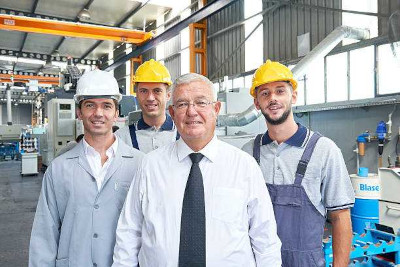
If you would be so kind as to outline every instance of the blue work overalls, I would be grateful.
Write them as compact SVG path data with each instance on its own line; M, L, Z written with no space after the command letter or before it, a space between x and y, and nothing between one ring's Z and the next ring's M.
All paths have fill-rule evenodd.
M315 207L307 195L305 190L301 184L309 161L314 150L316 144L321 135L315 132L311 137L305 149L297 167L294 184L283 185L267 184L274 210L277 227L278 235L282 243L282 267L309 267L316 266L321 267L325 266L324 256L322 249L322 243L325 219ZM254 158L260 163L260 152L262 133L256 137L254 142L253 153Z

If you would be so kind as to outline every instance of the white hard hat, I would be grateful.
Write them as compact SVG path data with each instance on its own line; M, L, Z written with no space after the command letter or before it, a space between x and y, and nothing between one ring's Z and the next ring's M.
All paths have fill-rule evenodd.
M76 94L74 95L74 99L77 104L81 101L88 98L97 98L101 97L114 99L118 102L121 100L122 96L119 92L119 87L117 82L113 75L108 72L96 69L96 70L91 71L84 73L78 81L77 86Z

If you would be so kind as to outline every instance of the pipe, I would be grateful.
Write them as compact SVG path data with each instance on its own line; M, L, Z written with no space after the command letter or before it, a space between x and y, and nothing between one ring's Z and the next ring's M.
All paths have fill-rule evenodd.
M11 95L11 89L9 85L8 84L6 89L7 99L7 123L8 125L12 125L12 112Z
M339 26L333 31L324 39L311 51L294 67L292 71L295 78L302 76L310 65L317 59L325 56L341 41L345 38L348 38L362 40L369 38L369 31L364 29L353 28L348 26ZM256 120L262 113L252 104L246 111L238 113L231 114L227 114L218 116L218 126L243 126L248 124Z
M253 118L258 118L258 117L261 113L260 111L256 109L254 105L253 105L244 111L240 113L222 115L218 116L217 126L242 126L247 124L251 122Z
M317 59L325 56L339 43L345 38L360 40L369 39L369 30L363 29L354 28L347 26L340 26L333 31L324 39L311 51L294 67L292 71L295 78L302 77L300 76L304 75L308 67Z

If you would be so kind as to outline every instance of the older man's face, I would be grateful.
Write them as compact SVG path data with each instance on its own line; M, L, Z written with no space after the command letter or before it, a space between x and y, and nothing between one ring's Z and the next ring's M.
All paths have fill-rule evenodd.
M187 84L183 84L174 89L173 96L173 107L169 106L169 111L177 127L177 129L183 140L193 149L194 147L201 149L213 138L218 114L221 106L220 102L214 102L214 99L212 90L204 81L194 81Z

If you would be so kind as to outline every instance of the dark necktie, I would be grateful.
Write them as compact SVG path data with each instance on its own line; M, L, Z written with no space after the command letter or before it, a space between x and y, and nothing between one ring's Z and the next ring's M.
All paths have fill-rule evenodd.
M179 261L179 267L195 267L206 266L206 244L205 213L204 192L204 188L202 176L199 166L199 163L203 157L203 155L199 153L193 153L189 155L192 161L192 165L187 182L182 206L181 227L180 238Z

